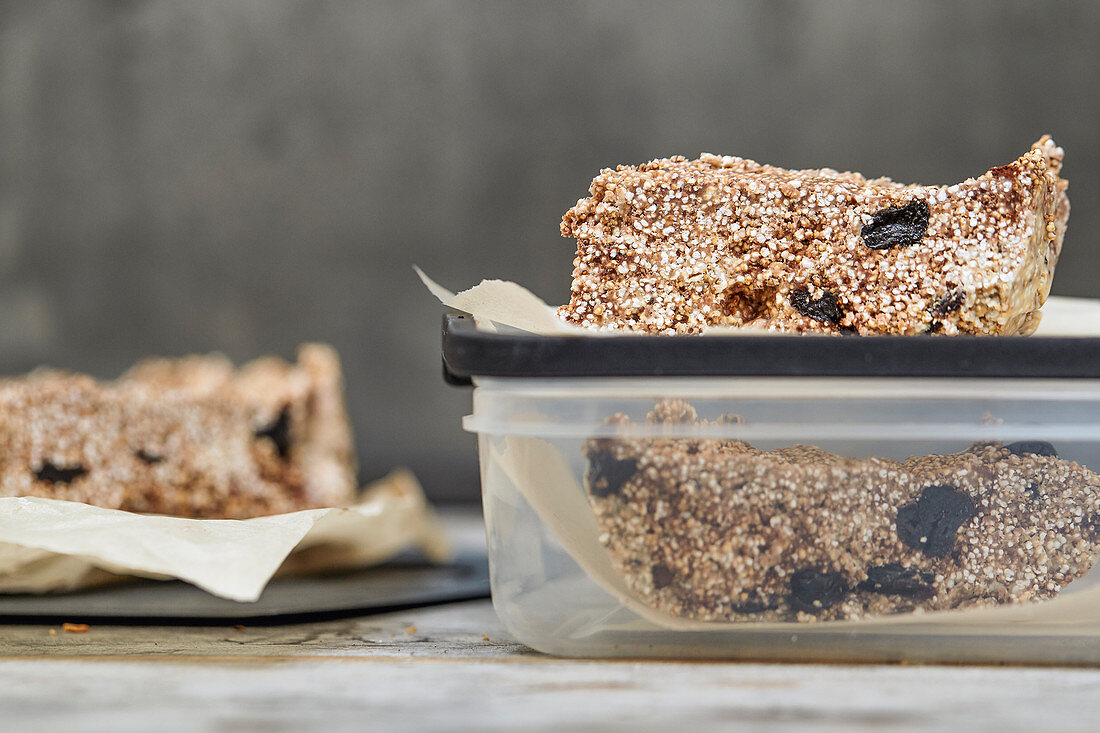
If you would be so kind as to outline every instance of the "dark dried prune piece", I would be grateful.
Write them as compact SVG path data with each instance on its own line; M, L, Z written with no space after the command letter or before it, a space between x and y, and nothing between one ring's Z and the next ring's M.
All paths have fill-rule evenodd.
M861 591L891 595L898 595L917 600L927 600L935 594L931 584L934 578L931 573L923 572L908 568L896 563L889 563L884 565L869 567L867 571L867 579L858 584L857 588Z
M76 479L87 474L88 470L83 466L79 464L68 466L58 466L47 459L40 468L34 471L35 475L38 480L52 483L70 483Z
M1028 454L1047 457L1058 457L1057 451L1051 443L1044 441L1036 441L1018 441L1005 446L1005 449L1014 455L1023 456Z
M900 507L897 514L897 532L900 540L909 547L919 550L925 555L931 557L941 557L947 555L954 546L958 529L977 514L977 508L970 496L954 487L938 485L926 487L916 502Z
M936 302L932 309L933 314L940 316L944 316L956 312L961 308L965 301L964 293L959 289L950 294L946 295Z
M159 463L164 460L164 456L147 451L144 449L138 449L135 454L138 459L150 465Z
M887 249L895 247L907 247L918 243L926 236L930 215L929 205L923 199L914 199L901 207L890 207L879 211L874 214L870 223L862 226L861 235L867 247L874 249Z
M808 289L803 288L790 293L789 302L801 314L824 323L834 324L838 323L842 315L835 295L826 290L822 296L816 300L812 299Z
M813 613L817 613L842 601L848 594L850 590L843 573L826 571L815 568L802 568L791 575L789 603L795 610Z
M284 406L272 423L254 433L257 438L265 438L272 441L280 458L285 458L289 455L290 443L290 421L289 408Z
M617 493L621 488L637 471L637 458L618 459L610 450L597 450L589 455L590 465L586 477L591 495L598 497L606 497Z
M672 570L666 565L659 563L652 565L651 571L653 584L654 589L660 589L670 585L675 581L675 576Z

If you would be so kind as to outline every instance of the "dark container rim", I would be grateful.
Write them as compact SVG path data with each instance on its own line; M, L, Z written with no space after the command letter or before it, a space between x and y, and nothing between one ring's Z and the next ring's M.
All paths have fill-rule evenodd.
M867 377L1031 379L1035 378L1100 379L1100 337L886 336L682 336L632 335L586 338L582 336L548 336L525 333L492 333L478 330L471 316L457 313L444 314L442 332L442 360L445 380L454 385L469 385L474 377L532 378L683 377Z

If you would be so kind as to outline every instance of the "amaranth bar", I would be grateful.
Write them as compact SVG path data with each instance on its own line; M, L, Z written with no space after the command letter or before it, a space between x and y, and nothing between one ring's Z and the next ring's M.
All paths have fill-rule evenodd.
M587 327L657 333L693 333L712 326L743 326L798 332L921 334L925 333L1028 334L1038 326L1039 310L1047 298L1069 215L1066 181L1059 176L1064 152L1046 135L1018 160L952 186L907 185L829 169L789 170L735 157L708 155L690 161L680 156L603 171L591 183L590 194L564 215L560 231L578 242L570 301L558 313L569 323Z
M976 444L955 454L914 456L902 461L878 457L846 458L806 445L762 452L737 439L590 439L583 448L589 464L584 483L612 563L640 599L673 616L710 621L809 621L854 619L887 614L982 607L1049 599L1093 568L1100 545L1100 477L1078 464L1058 457L1055 446L1041 441ZM647 416L647 423L706 424L686 402L668 399ZM630 423L624 415L611 422Z

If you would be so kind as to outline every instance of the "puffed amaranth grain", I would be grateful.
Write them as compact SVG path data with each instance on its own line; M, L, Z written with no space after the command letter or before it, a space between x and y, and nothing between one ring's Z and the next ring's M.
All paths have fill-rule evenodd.
M562 219L561 234L577 239L571 298L558 312L568 322L585 327L658 333L694 333L713 326L741 326L798 332L917 333L1026 334L1038 327L1039 310L1048 296L1069 215L1066 181L1060 177L1064 152L1046 135L1018 160L952 186L907 185L829 169L789 170L734 157L705 154L696 160L675 157L603 171L592 182L589 198L580 200Z
M344 406L339 358L330 347L314 343L301 347L296 365L268 356L236 370L223 356L202 356L144 361L115 382L102 383L85 376L46 370L0 382L0 496L34 496L66 500L135 512L199 518L241 518L347 504L355 498L355 458L351 431Z
M1100 476L1076 463L1060 458L1048 443L977 444L956 454L915 456L902 461L883 457L847 458L807 445L763 451L737 440L673 438L663 439L602 438L587 441L584 450L590 465L584 480L604 544L616 569L639 598L670 615L706 621L801 621L846 620L889 614L981 607L1049 599L1093 568L1100 550ZM685 402L660 403L648 421L705 425Z

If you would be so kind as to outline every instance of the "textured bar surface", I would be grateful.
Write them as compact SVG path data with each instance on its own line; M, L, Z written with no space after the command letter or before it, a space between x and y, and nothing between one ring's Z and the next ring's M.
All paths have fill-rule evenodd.
M659 333L694 333L710 326L747 326L800 332L1028 334L1038 325L1038 312L1048 294L1069 215L1066 181L1059 177L1064 152L1046 135L1019 159L953 186L908 185L831 170L786 170L739 158L707 155L690 162L681 156L603 171L592 183L589 196L564 215L561 232L578 240L571 299L558 313L568 322L589 327Z
M1048 599L1093 568L1100 550L1100 477L1081 465L1061 458L1048 442L976 444L956 454L914 456L902 461L883 457L847 458L804 444L764 452L738 440L650 439L595 439L588 442L586 485L604 543L616 568L639 597L668 614L702 620L761 621L811 621L853 619L890 614L981 607ZM702 423L691 406L677 399L661 402L647 418L649 423Z
M271 357L254 361L238 371L222 356L202 356L144 361L114 383L101 383L82 375L42 371L0 383L0 496L41 496L136 512L207 518L239 518L349 503L356 490L354 448L344 407L339 359L330 347L314 344L302 347L297 365Z

